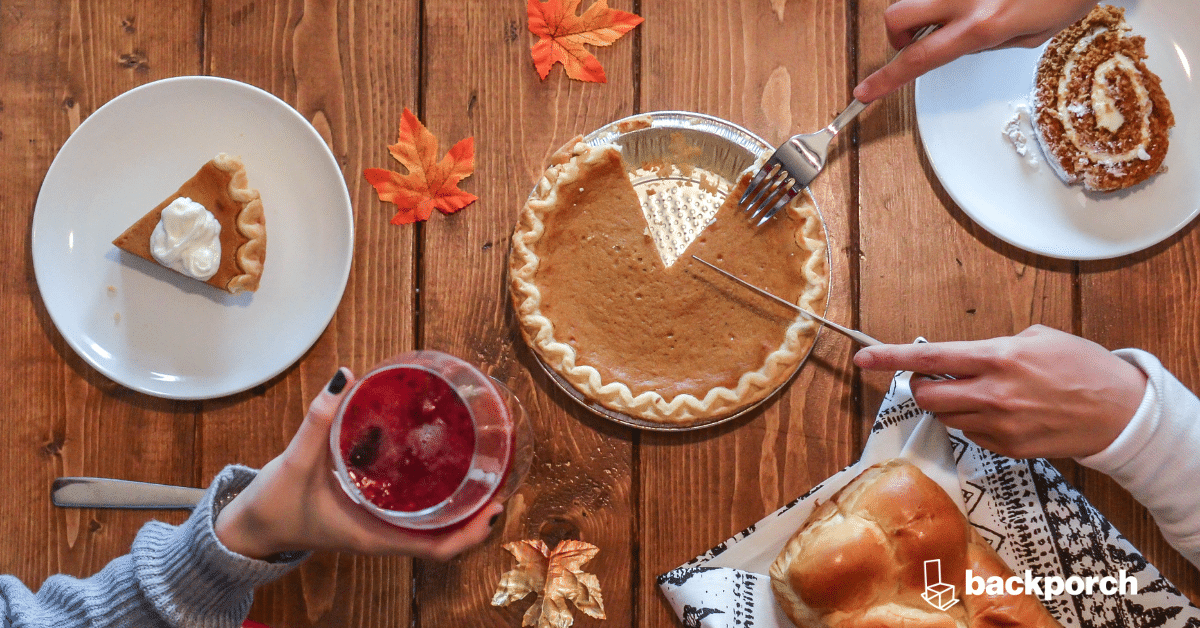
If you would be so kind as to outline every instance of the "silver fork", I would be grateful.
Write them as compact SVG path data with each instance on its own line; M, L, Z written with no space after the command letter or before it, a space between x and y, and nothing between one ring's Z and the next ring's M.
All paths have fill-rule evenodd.
M778 148L771 157L758 171L741 197L739 204L753 219L762 216L757 225L762 225L790 202L811 183L823 168L826 162L830 143L845 126L866 108L867 104L854 99L828 126L814 133L793 136ZM939 25L928 25L917 31L908 45L916 42L936 29Z

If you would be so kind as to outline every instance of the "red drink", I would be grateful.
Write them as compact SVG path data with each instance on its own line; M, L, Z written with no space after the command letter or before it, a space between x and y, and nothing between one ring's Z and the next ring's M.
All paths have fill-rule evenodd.
M384 510L416 512L431 507L447 499L464 480L469 469L475 446L474 426L467 406L450 385L439 377L421 368L399 367L378 372L370 377L371 381L348 401L343 412L340 440L341 452L351 478L366 498Z
M399 355L365 375L349 392L335 416L330 445L335 454L336 473L348 495L375 515L398 526L418 530L441 530L465 521L493 500L503 500L513 491L530 464L531 448L521 409L512 392L461 360L439 352L423 351Z

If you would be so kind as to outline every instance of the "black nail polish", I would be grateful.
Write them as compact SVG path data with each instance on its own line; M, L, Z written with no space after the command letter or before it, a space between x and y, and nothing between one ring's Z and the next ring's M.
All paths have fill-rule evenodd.
M346 376L340 368L330 381L327 387L328 392L335 395L340 393L344 388L347 382Z
M493 528L498 521L500 517L500 513L496 513L489 519L488 526Z

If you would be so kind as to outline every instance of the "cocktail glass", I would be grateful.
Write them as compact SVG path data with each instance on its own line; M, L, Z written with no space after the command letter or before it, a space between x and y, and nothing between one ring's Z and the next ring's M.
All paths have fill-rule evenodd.
M532 457L532 439L524 410L514 394L506 387L459 358L436 351L414 351L395 356L374 367L351 388L337 410L329 439L337 477L349 497L380 519L402 528L421 531L448 530L466 522L491 502L503 502L516 490L529 468Z

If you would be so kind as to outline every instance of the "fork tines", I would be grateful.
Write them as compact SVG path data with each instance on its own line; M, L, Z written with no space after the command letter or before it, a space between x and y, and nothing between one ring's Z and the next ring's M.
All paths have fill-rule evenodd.
M760 168L744 192L738 204L753 219L761 217L758 226L762 225L797 196L800 191L795 178L791 176L778 159L773 156L764 166Z

